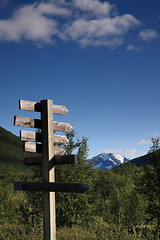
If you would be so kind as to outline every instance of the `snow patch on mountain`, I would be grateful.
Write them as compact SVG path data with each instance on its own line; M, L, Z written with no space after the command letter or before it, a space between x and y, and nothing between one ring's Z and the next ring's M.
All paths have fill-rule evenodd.
M117 167L118 166L124 163L129 161L129 159L127 159L127 158L123 156L118 154L108 153L102 153L92 158L93 164L93 168L95 169L100 168L98 169L106 170Z

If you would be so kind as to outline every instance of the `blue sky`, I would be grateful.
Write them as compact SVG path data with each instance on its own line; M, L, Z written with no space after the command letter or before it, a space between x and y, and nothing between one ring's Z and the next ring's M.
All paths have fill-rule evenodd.
M0 71L1 87L0 102L1 112L0 125L18 136L21 128L13 126L13 119L14 115L39 118L39 114L18 110L18 100L39 101L45 99L52 99L56 105L64 105L69 109L69 113L65 116L54 115L55 120L71 123L79 137L84 136L89 138L89 158L103 152L110 152L119 153L130 158L142 155L148 151L151 144L149 140L152 136L158 137L160 133L160 112L159 108L160 76L160 0L109 1L91 0L28 1L8 0L0 0Z

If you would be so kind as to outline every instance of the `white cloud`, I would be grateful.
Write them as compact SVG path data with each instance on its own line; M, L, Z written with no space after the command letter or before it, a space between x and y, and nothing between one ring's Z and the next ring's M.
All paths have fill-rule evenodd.
M113 150L109 149L105 149L107 150L102 151L106 153L111 153L123 155L124 156L130 158L137 157L135 156L139 155L139 152L135 149L126 150L120 149Z
M117 16L113 18L105 18L93 20L78 19L68 26L67 25L64 31L64 34L72 39L78 41L83 46L91 45L96 46L100 45L109 46L117 46L122 44L124 40L124 35L133 27L140 24L140 23L136 18L131 15L127 14L121 16Z
M152 136L154 138L159 138L159 134L157 133L152 133L151 137L148 139L144 139L137 142L138 145L146 145L151 144L151 140Z
M56 16L66 16L70 15L70 11L67 9L59 6L54 3L42 3L37 6L37 10L40 14L45 15L43 14L48 14Z
M159 138L160 136L158 133L152 133L151 137L155 138Z
M11 18L10 19L0 20L0 41L8 41L19 42L23 40L29 40L34 42L52 44L57 37L63 41L74 41L79 43L82 47L89 46L105 46L111 48L121 45L125 42L125 38L127 34L131 29L140 25L141 23L135 17L130 14L119 15L115 10L115 6L107 2L102 2L98 0L71 0L73 1L62 0L56 1L54 0L47 3L43 2L23 5L15 10Z
M142 40L147 41L151 41L157 39L158 37L159 36L157 31L150 29L145 29L147 30L142 30L139 34L139 38Z
M115 7L114 5L109 3L110 2L101 2L98 0L73 0L73 5L74 7L79 9L85 12L89 12L93 15L95 15L101 17L109 17L111 13L115 12Z
M57 34L58 33L57 22L53 19L48 16L52 16L59 15L61 16L68 15L68 10L61 8L57 7L53 4L47 3L49 4L40 3L42 4L32 4L21 7L14 11L12 18L11 18L7 20L0 20L0 41L9 41L18 42L24 39L34 41L40 41L44 43L51 43L52 41L52 36Z
M139 145L146 145L151 144L151 143L150 139L145 139L147 140L141 140L136 143Z
M143 49L141 47L135 46L131 44L127 46L127 50L130 51L137 51L135 52L140 51Z

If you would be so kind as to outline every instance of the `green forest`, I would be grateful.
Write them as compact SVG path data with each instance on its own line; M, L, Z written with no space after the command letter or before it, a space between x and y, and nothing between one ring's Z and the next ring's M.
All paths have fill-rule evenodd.
M66 134L70 142L65 146L65 154L73 154L76 150L77 162L75 165L66 165L56 166L56 182L81 182L89 185L89 190L84 193L56 193L56 210L57 240L145 240L160 239L160 163L158 151L159 147L158 145L154 148L154 142L150 149L151 164L138 167L130 162L124 164L119 167L105 171L92 168L92 163L86 164L89 148L86 137L82 137L78 139L75 133L71 132ZM41 176L42 170L40 166L31 167L23 165L21 162L26 156L31 156L31 154L23 152L22 142L14 135L0 126L0 225L0 240L43 240L42 196L41 192L26 192L14 190L14 182L19 181L41 181Z

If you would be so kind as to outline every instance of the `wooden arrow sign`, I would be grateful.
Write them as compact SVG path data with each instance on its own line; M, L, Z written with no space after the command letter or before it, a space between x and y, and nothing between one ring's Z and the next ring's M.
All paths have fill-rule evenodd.
M76 156L74 155L54 155L53 160L52 158L49 162L49 169L53 167L54 165L67 164L75 164L76 162ZM41 165L42 163L42 157L29 157L25 158L22 162L24 164L28 166Z
M29 141L38 142L42 142L42 134L40 132L36 132L24 131L20 131L20 139L23 141Z
M69 141L67 137L66 136L58 135L54 135L54 142L55 144L64 145L68 143Z
M41 120L37 119L30 118L26 117L16 116L14 118L14 125L16 126L20 126L34 128L41 128ZM68 123L57 122L53 121L53 130L56 131L68 132L72 131L73 127Z
M83 193L87 190L89 189L88 186L83 183L59 183L53 182L55 183L39 182L17 182L14 184L14 188L15 190L26 191L30 191L55 192L62 192L79 193Z
M23 131L20 131L20 139L23 141L41 142L42 142L42 133L40 132ZM64 145L68 143L69 141L66 136L56 135L54 135L54 143L57 144L61 145L62 144Z
M26 117L16 116L14 118L14 125L17 126L27 127L34 128L41 128L41 120L37 119L30 118Z
M38 153L42 153L42 144L39 144L31 142L24 142L23 149L24 151L29 152Z
M24 145L24 151L29 152L38 153L42 153L42 144L35 143L31 142L25 142ZM55 148L54 146L55 154L59 155L64 153L65 150L63 148L59 146L55 146Z
M69 123L55 122L54 120L53 125L53 130L55 131L70 132L71 132L73 128Z
M22 100L20 100L19 103L19 109L21 110L25 110L32 111L41 112L41 103L37 102ZM57 114L64 115L68 113L68 109L64 106L57 105L53 105L53 114Z

